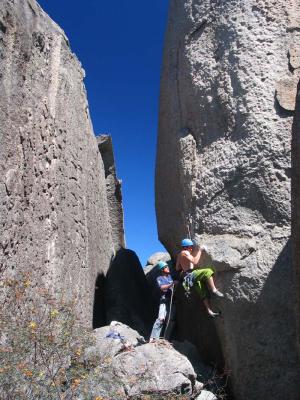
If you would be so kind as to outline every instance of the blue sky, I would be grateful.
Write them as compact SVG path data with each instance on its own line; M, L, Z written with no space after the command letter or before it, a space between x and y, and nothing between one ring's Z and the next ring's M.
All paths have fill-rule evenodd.
M107 133L112 134L118 175L123 182L123 203L125 215L125 226L127 247L135 251L144 266L148 257L155 252L164 250L157 238L157 232L154 203L154 177L156 144L158 117L159 82L164 33L166 28L168 0L156 0L146 1L134 0L128 1L116 0L112 2L100 0L88 0L84 2L77 0L39 0L39 4L64 30L70 41L72 50L80 60L86 72L85 84L87 89L90 111L95 133Z

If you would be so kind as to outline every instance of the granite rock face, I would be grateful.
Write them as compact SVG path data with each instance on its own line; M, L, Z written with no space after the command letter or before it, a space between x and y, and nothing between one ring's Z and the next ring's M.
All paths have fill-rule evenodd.
M295 271L297 290L297 294L298 336L298 349L300 355L300 83L298 86L296 110L293 123L292 146L292 239L293 261Z
M80 305L78 311L84 321L91 325L96 280L98 275L107 271L115 248L106 189L105 171L91 123L85 89L83 82L84 72L75 55L71 52L68 41L63 31L48 17L34 0L24 0L18 1L0 0L0 135L1 139L0 160L1 175L0 180L0 230L1 234L0 261L1 267L11 274L20 271L30 271L33 282L52 288L57 294L61 289L66 296L75 296Z
M218 272L216 276L219 288L226 293L226 299L218 305L225 319L214 322L226 365L231 371L232 388L236 399L276 398L279 393L285 393L286 398L296 398L299 362L295 351L295 288L292 271L290 244L290 148L292 111L295 107L296 84L299 80L299 45L300 11L298 1L248 0L236 1L188 0L182 1L172 0L170 4L169 21L166 37L161 85L160 116L156 171L156 204L159 238L174 259L182 237L191 235L207 248L201 261L202 265L213 264ZM181 323L191 324L188 318Z
M197 376L189 360L183 355L178 352L167 342L162 340L155 343L145 343L143 338L135 331L123 324L115 321L109 326L95 330L95 345L85 351L84 359L89 363L93 377L92 365L97 368L106 357L110 357L110 365L97 381L92 378L89 389L89 395L100 396L112 399L140 399L149 396L149 398L163 398L170 395L191 399L196 397L204 386L196 380ZM113 390L117 392L114 396L110 395ZM105 384L106 380L109 384L107 388ZM114 338L107 335L113 334Z
M98 147L103 160L105 171L107 194L109 209L110 224L112 228L112 235L116 251L125 247L124 232L124 224L122 200L121 181L117 178L113 148L111 136L107 135L101 135L97 137Z

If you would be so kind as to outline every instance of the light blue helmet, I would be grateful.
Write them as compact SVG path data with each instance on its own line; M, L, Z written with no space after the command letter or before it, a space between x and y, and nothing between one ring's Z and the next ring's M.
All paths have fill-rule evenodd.
M183 247L187 247L194 246L194 244L192 240L187 238L183 239L181 242L181 246Z
M161 261L159 262L158 262L157 266L159 269L160 270L165 269L163 268L168 267L168 264L166 262L162 261Z

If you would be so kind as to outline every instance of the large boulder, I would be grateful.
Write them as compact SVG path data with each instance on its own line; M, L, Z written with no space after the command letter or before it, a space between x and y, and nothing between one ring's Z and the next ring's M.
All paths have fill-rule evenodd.
M169 396L187 396L183 398L195 398L201 390L202 384L196 380L197 376L191 364L186 357L177 352L168 342L161 340L155 343L143 343L143 339L136 332L122 324L115 322L110 327L99 328L95 334L95 343L93 348L87 349L84 357L91 370L89 388L89 395L100 396L117 399L140 399L145 397L161 399ZM97 371L103 367L104 376L97 380Z
M118 371L119 378L126 382L126 391L130 397L134 397L138 398L142 394L158 395L165 396L169 394L179 395L192 397L195 393L200 392L201 386L197 384L196 375L188 359L167 345L149 343L142 346L138 347L132 352L125 352L116 358L115 365Z
M160 114L156 172L156 206L159 236L171 256L175 258L180 240L190 234L207 247L201 265L213 265L218 273L215 277L226 298L213 306L221 308L223 319L207 323L200 302L194 299L188 312L188 304L182 306L180 317L181 334L204 350L197 338L205 330L207 339L207 355L218 356L213 349L220 348L226 365L231 372L232 387L236 399L273 399L283 392L286 398L296 398L298 394L299 366L295 346L295 287L291 264L290 237L290 142L292 119L292 111L295 107L296 83L299 79L299 46L300 10L297 2L252 0L232 1L192 0L181 1L171 0L165 46L161 85Z
M1 269L11 275L20 271L30 271L32 286L47 286L56 293L63 292L65 298L75 298L78 304L77 315L88 325L92 324L95 283L99 274L106 273L115 250L108 204L104 166L93 131L89 113L85 88L83 83L84 73L80 63L72 52L66 35L46 14L34 0L11 1L1 0L0 15L0 133L1 140L0 159L1 166L0 189L0 261Z
M153 254L148 258L146 267L151 265L153 266L157 264L158 264L159 261L162 261L167 262L171 260L171 259L170 255L166 252L157 252Z

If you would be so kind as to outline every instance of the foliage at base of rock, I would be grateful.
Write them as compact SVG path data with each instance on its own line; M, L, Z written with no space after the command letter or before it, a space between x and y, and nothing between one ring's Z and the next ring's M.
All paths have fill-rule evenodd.
M17 278L0 280L2 292L1 298L0 327L1 334L0 349L1 364L0 369L0 396L2 400L11 399L72 399L77 392L77 388L87 375L85 368L79 361L83 349L92 343L91 332L81 326L76 322L74 310L75 304L71 301L65 301L63 295L55 296L49 290L41 287L37 289L31 286L30 275L24 275Z
M29 275L21 275L12 279L2 278L0 282L2 291L1 296L0 327L1 332L0 343L0 400L50 400L54 399L67 400L105 400L173 398L192 399L200 392L202 385L196 381L196 374L187 358L179 353L167 342L163 340L149 345L137 332L123 324L113 321L110 326L99 328L93 332L81 326L77 321L74 310L75 302L65 301L62 294L54 294L46 288L34 288Z

